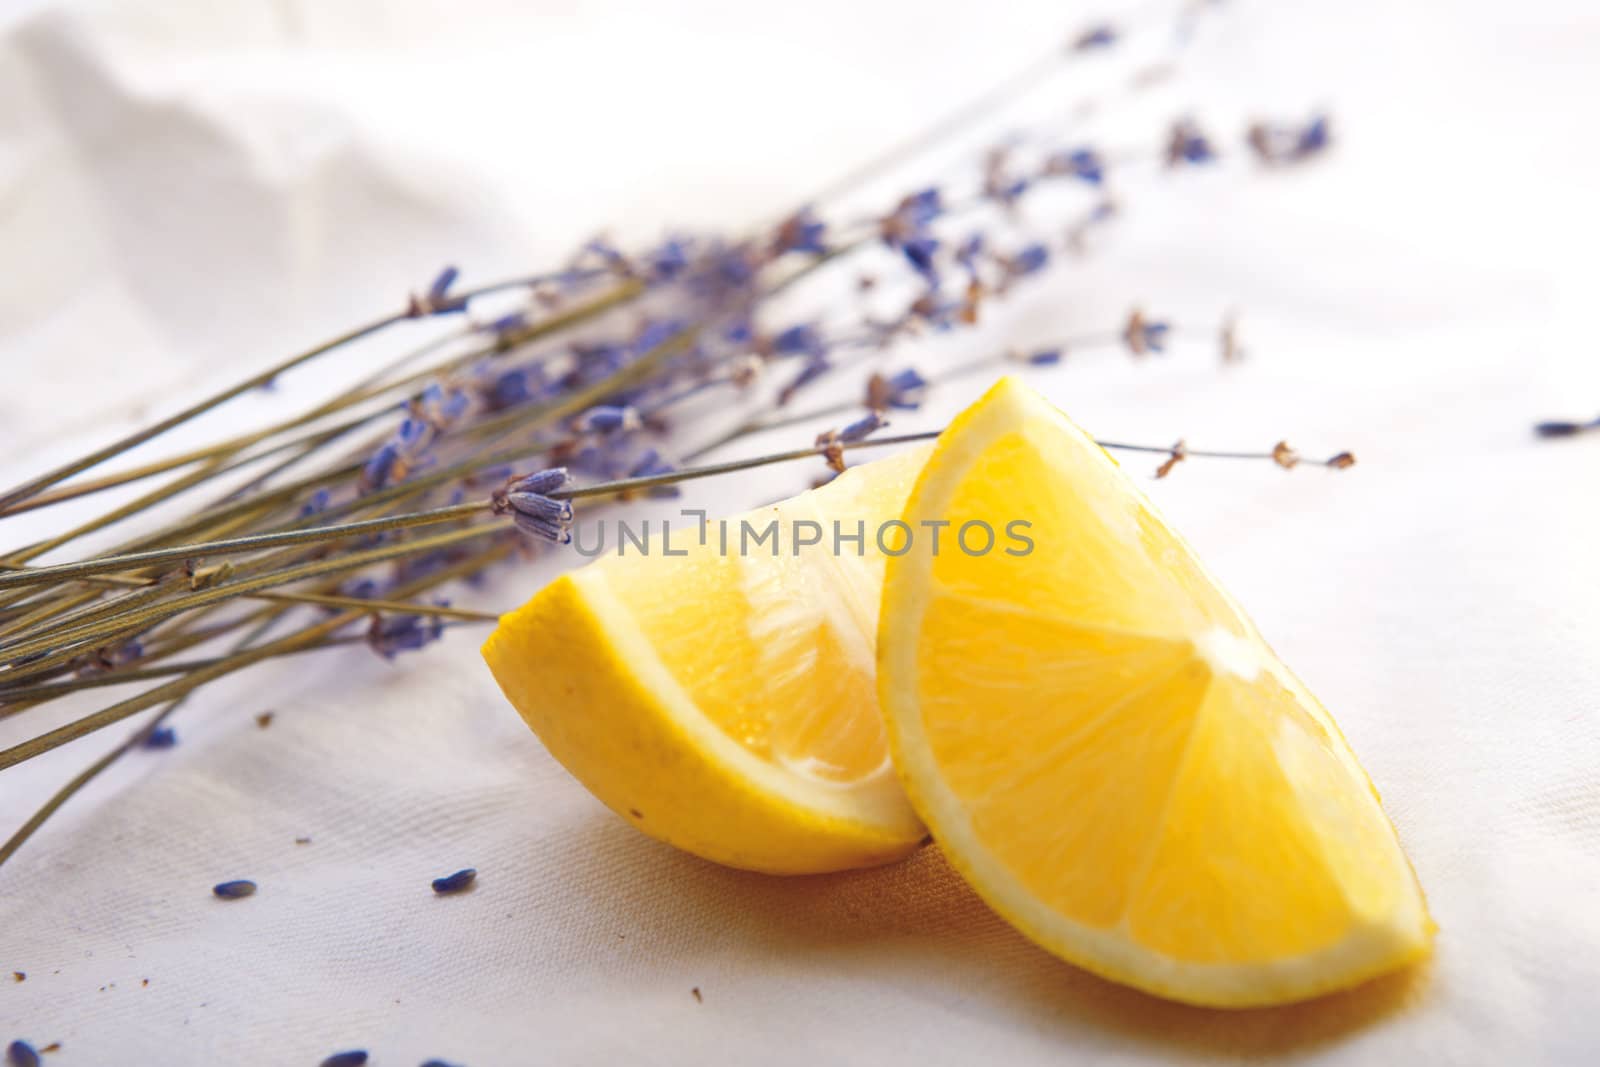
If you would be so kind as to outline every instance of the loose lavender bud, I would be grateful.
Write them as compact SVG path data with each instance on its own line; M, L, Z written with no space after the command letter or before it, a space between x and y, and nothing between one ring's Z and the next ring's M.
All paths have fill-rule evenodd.
M1052 366L1060 363L1063 353L1059 348L1048 348L1036 351L1024 357L1024 361L1030 365L1041 366Z
M368 1061L369 1055L366 1050L357 1049L339 1052L329 1056L321 1062L320 1067L363 1067Z
M217 884L213 888L214 895L221 899L228 900L239 899L253 895L257 889L257 884L249 880L234 880Z
M434 879L431 884L434 892L440 895L452 894L462 892L471 887L475 882L477 871L473 868L466 868L455 872L449 875Z
M30 1043L19 1039L11 1042L7 1049L7 1067L40 1067L41 1059L38 1053Z
M173 748L177 743L177 736L175 730L168 726L161 726L151 731L144 739L141 744L145 749L161 750Z

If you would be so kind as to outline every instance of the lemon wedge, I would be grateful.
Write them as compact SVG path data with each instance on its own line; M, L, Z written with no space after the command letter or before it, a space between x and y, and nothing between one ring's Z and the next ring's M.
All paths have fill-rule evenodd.
M721 521L678 523L647 541L645 554L619 533L597 561L553 581L522 608L503 617L482 652L508 699L558 760L614 812L660 840L722 864L773 873L819 872L885 863L912 851L926 835L893 774L876 699L874 646L884 559L877 536L880 520L898 515L931 445L848 470L827 485L771 507ZM580 543L598 543L597 535L580 532Z
M935 553L925 539L887 563L878 637L879 693L897 768L916 809L954 865L997 912L1044 949L1105 977L1180 1001L1217 1006L1273 1005L1339 989L1419 959L1429 950L1433 929L1420 887L1375 791L1333 721L1104 450L1036 392L1006 379L960 416L942 436L911 493L903 518L910 528L947 521L945 541ZM951 536L973 523L965 542L976 548L1012 522L1032 546L969 553Z

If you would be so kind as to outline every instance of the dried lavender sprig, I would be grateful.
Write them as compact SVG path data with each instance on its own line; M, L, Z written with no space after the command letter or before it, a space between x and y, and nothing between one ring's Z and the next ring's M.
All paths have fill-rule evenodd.
M178 679L115 704L0 752L0 771L157 705L187 694L207 683L270 658L309 647L362 617L363 611L348 610L268 643L242 650L213 666L194 671ZM503 543L491 547L474 557L421 579L406 583L393 591L394 596L407 597L485 567L502 558L510 551L510 545ZM460 541L463 531L454 531L447 536Z
M84 456L26 481L0 494L0 516L6 514L13 505L39 492L169 431L228 401L271 382L280 375L330 352L410 319L456 310L442 306L430 311L415 299L407 309L383 317L341 334L306 351L290 357L248 378ZM469 299L511 288L530 288L560 278L564 272L547 273L505 280L467 290L449 298L463 308ZM431 298L437 303L442 299L441 295Z

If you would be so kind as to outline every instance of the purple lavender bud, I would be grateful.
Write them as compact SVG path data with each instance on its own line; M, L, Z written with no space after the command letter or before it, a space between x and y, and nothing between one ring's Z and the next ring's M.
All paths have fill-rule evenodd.
M927 236L911 237L901 245L901 250L908 262L930 285L937 285L939 280L936 266L934 262L934 256L940 246L939 239Z
M1295 154L1297 159L1303 159L1319 153L1328 147L1330 142L1329 121L1326 115L1317 115L1301 130L1297 140Z
M1049 249L1042 244L1036 243L1024 248L1007 262L1008 273L1014 277L1023 277L1037 272L1045 268L1049 262Z
M399 449L391 442L380 447L364 467L361 476L361 485L368 490L379 490L386 487L400 458Z
M842 443L859 442L889 424L878 411L871 411L865 416L845 426L837 435L837 440Z
M569 478L568 472L565 466L540 470L510 481L506 488L507 492L520 492L538 494L548 494L565 486Z
M982 232L974 232L961 243L954 254L955 262L970 274L975 276L977 271L978 259L983 253L985 245L985 240Z
M213 894L220 899L229 900L241 899L253 895L257 889L257 884L249 880L234 880L217 884L213 888Z
M459 276L459 269L452 265L447 265L436 277L428 291L429 297L436 300L444 299Z
M943 209L941 191L936 187L931 187L911 195L903 201L899 210L908 218L914 228L919 229L927 226L941 214Z
M1144 331L1144 339L1146 347L1153 352L1160 353L1166 351L1166 340L1170 330L1170 324L1166 322L1156 321L1145 324Z
M1035 352L1027 356L1025 360L1028 364L1038 366L1051 366L1059 364L1063 354L1059 348L1047 348Z
M326 510L331 501L331 491L327 488L321 488L313 493L302 506L299 512L299 518L306 518Z
M485 325L482 329L486 332L493 333L500 337L520 331L528 325L527 313L523 311L515 311L500 317Z
M826 354L827 346L820 332L814 324L799 324L785 329L773 338L772 345L773 352L779 355L803 355L813 357L820 357Z
M1076 178L1092 185L1101 185L1104 179L1104 162L1097 152L1086 146L1054 154L1047 161L1045 167L1046 173L1053 175Z
M36 1049L27 1042L19 1039L13 1041L8 1045L6 1053L6 1067L41 1067L41 1058Z
M484 397L485 407L493 413L527 402L532 396L529 380L529 371L525 368L517 368L501 374L490 387Z
M149 732L141 743L143 748L155 750L161 750L173 748L177 743L177 736L173 727L161 726Z
M401 456L411 459L422 451L431 437L431 429L425 421L414 417L408 417L402 421L396 432L394 444Z
M1090 28L1081 33L1072 43L1072 50L1082 52L1109 47L1117 42L1117 32L1110 24L1101 24Z
M1574 436L1595 430L1600 430L1600 417L1591 422L1584 423L1564 420L1538 422L1534 428L1535 432L1539 437L1553 438Z
M636 408L611 405L601 405L590 409L578 417L575 424L576 430L581 433L610 433L619 431L626 432L638 429L642 422Z
M1170 133L1167 150L1167 164L1171 166L1204 164L1216 158L1216 154L1210 142L1191 120L1183 119L1174 124Z
M777 400L779 406L783 406L801 389L832 369L832 366L825 357L813 357L807 361L798 374L781 390Z
M527 516L519 512L513 512L512 517L517 528L534 539L563 545L571 543L571 534L569 528Z
M824 254L828 251L823 241L827 225L817 218L811 208L807 207L798 212L779 226L774 243L775 250L780 254L790 252L801 253Z
M468 302L465 297L451 297L449 291L459 276L459 270L453 266L446 266L436 277L422 297L413 296L408 309L408 314L412 317L419 317L452 313L464 311Z
M573 511L570 502L563 500L555 500L542 494L523 492L511 492L506 495L507 504L519 514L557 525L570 522L573 516Z
M366 1050L357 1049L342 1051L329 1056L320 1063L319 1067L363 1067L368 1061L368 1054Z
M919 407L928 383L914 368L908 368L886 378L886 389L884 399L887 405L893 408L904 410L914 410Z
M419 650L442 636L443 624L437 616L405 615L376 618L370 628L366 639L369 646L385 659L392 660L401 652ZM448 606L448 601L438 601L439 606Z
M731 344L742 345L748 344L754 338L754 328L752 322L747 318L741 318L734 321L723 333L724 339Z
M475 882L477 871L473 868L466 868L445 876L434 879L431 884L433 891L437 894L444 895L462 892L471 887Z
M684 239L673 238L665 241L657 248L647 253L646 258L653 280L663 282L672 280L682 273L689 265L688 245Z
M631 344L632 351L637 355L642 355L652 351L671 340L683 331L685 325L679 320L656 320L648 323L642 328Z

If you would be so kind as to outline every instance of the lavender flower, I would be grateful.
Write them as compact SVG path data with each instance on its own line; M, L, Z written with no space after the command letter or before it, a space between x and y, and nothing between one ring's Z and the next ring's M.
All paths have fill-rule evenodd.
M510 513L518 529L537 539L559 544L568 544L571 540L570 525L574 514L570 503L553 499L547 495L563 487L569 481L567 468L550 468L513 480L493 495L492 506L496 514Z
M253 895L257 889L257 884L249 880L234 880L217 884L213 888L213 894L220 899L229 900L241 899Z
M42 1061L36 1049L26 1041L18 1039L11 1042L7 1048L6 1059L7 1067L40 1067Z
M413 318L461 312L467 308L468 302L466 296L449 296L449 291L459 276L458 268L448 265L438 275L425 293L420 295L414 294L410 297L407 314Z
M1035 366L1051 366L1059 364L1063 357L1063 351L1059 348L1044 348L1020 357L1024 363Z
M976 280L978 275L979 257L983 254L985 246L985 238L981 232L973 232L957 248L953 257L956 263L966 271L971 279Z

